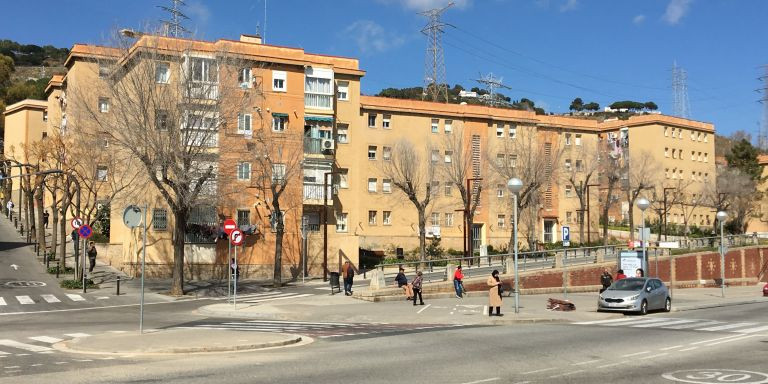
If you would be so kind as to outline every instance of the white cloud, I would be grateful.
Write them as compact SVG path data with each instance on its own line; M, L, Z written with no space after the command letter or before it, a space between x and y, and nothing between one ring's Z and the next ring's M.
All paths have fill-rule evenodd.
M206 25L211 18L211 14L210 10L206 5L201 2L197 1L193 1L191 2L187 2L187 8L181 10L185 13L187 13L191 20L190 20L192 24L202 25Z
M401 46L406 41L403 37L393 32L390 32L380 25L370 20L359 20L346 27L343 34L354 39L359 49L363 53L378 53L387 51Z
M577 0L567 0L560 8L560 12L566 12L574 10L579 6L579 1Z
M638 15L633 18L633 23L637 25L642 24L645 20L645 15L641 15L643 14L639 15Z
M690 5L692 2L692 0L670 0L670 1L662 18L665 22L671 25L675 25L679 22L681 18L685 16L689 10Z
M470 5L472 0L380 0L378 1L387 4L397 3L409 10L422 11L432 9L445 7L448 3L453 2L455 8L463 9Z

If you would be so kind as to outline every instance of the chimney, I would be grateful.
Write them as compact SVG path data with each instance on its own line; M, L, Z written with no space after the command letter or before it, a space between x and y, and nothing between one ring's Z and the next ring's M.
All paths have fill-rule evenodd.
M253 35L241 34L240 37L240 41L242 42L256 44L262 44L262 37L259 35Z

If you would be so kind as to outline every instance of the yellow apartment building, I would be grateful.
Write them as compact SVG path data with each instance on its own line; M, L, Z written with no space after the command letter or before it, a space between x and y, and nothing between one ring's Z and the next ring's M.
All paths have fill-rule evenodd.
M12 160L12 164L35 164L38 160L28 146L31 142L39 141L48 135L47 124L48 119L47 110L47 105L45 101L27 99L7 106L3 113L5 119L4 152L4 158ZM10 189L3 190L4 194L10 192L10 198L18 208L19 206L19 178L12 178ZM18 176L22 168L15 166L10 166L11 176Z

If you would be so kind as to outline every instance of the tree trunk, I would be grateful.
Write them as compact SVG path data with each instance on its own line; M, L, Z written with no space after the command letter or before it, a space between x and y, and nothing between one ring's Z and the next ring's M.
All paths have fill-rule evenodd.
M59 260L59 265L62 271L66 269L66 246L68 234L67 233L66 207L66 206L65 204L61 211L61 220L59 221L61 241L59 245L59 251L60 255ZM58 215L58 211L56 214ZM53 219L56 220L56 218Z
M276 231L275 242L275 257L274 262L273 285L276 289L282 286L282 259L284 230L285 228L282 218L282 213L280 209L279 196L274 192L276 192L273 188L273 203L272 201L273 210L276 214L275 219L275 227Z
M426 260L426 254L425 250L426 244L425 236L426 232L425 230L426 226L426 222L425 207L418 207L418 217L419 223L418 221L419 231L419 258L422 262Z
M634 241L634 218L633 207L633 203L631 200L629 204L628 217L629 223L630 239Z
M173 244L174 252L173 279L170 294L174 296L182 296L184 293L183 287L184 279L185 230L189 214L189 208L185 206L182 206L174 212L174 220L175 218Z
M606 198L603 208L603 213L602 217L603 225L602 231L603 235L603 244L605 247L608 243L608 236L607 232L608 228L608 215L611 204L611 197L614 187L615 181L608 181L608 187L607 191Z
M57 211L58 207L56 205L56 194L54 189L51 207L52 225L51 229L52 233L51 242L51 252L54 256L57 256L58 226L57 228L58 220L58 215Z
M41 253L44 255L44 260L48 257L47 252L45 230L43 223L44 201L43 203L44 187L42 182L39 187L35 193L35 203L37 210L37 216L35 221L37 226L36 231L38 239L38 243L40 248Z
M586 205L583 193L578 196L579 198L579 204L580 208L578 220L579 220L579 241L581 244L585 244L584 227L585 221L584 221L586 209L585 211Z

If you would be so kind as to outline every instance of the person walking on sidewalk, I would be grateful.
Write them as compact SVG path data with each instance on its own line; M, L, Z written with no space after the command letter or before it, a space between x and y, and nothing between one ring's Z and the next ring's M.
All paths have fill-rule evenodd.
M462 265L458 265L453 278L454 286L457 298L463 298L462 295L463 287L462 280L464 276L462 272Z
M44 228L47 229L48 229L49 223L49 214L47 210L43 213Z
M487 285L490 287L489 292L489 316L493 316L494 307L496 311L496 316L504 316L501 313L502 298L501 296L502 288L502 284L500 280L498 270L494 270L490 276L487 281Z
M6 205L7 211L7 217L10 219L12 219L12 214L14 206L14 205L13 201L9 200Z
M424 305L422 294L422 284L423 280L421 271L418 271L417 274L412 283L413 289L413 306L417 305L416 300L417 302L417 296L421 305Z
M400 267L399 272L395 277L395 281L399 287L403 288L404 293L407 301L411 300L413 295L413 291L411 285L408 284L407 279L404 272L404 268Z
M89 243L89 247L87 251L87 255L89 260L90 265L89 266L89 273L91 273L95 267L96 263L97 251L95 245L96 244L92 241L90 242Z
M608 268L605 268L600 278L601 282L602 288L599 293L602 293L612 284L613 280L612 276L610 273Z
M346 261L342 269L342 276L344 281L344 285L345 295L350 296L352 295L353 291L352 292L353 279L355 272L349 261Z
M616 281L626 278L628 277L624 274L624 273L623 269L619 269L617 272Z

